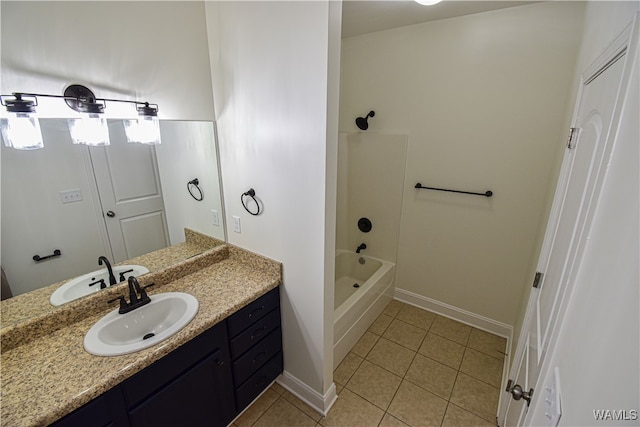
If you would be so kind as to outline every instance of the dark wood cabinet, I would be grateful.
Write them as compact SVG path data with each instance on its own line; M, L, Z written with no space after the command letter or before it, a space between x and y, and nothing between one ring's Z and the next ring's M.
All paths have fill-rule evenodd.
M120 384L53 424L58 427L77 426L129 426L140 427L164 425L179 426L226 426L262 392L283 371L282 342L280 324L279 289L275 288L263 296Z

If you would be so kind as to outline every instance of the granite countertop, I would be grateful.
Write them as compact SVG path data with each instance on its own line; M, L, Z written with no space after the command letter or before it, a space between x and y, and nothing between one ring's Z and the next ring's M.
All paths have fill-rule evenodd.
M131 264L145 266L152 273L177 264L189 258L224 244L224 242L214 238L189 229L184 228L185 242L181 243L124 261L113 265ZM5 300L0 303L2 327L6 327L39 315L45 315L58 308L51 305L49 301L52 294L70 278L21 295ZM97 260L96 261L96 269L98 269Z
M141 278L141 285L155 283L154 287L149 289L149 295L177 291L191 293L199 302L199 312L186 327L170 338L154 346L132 354L112 357L102 357L89 354L83 348L84 336L91 326L112 309L104 301L123 292L122 288L110 288L81 301L85 307L67 303L68 308L2 332L0 424L10 426L22 426L47 425L78 408L164 356L280 284L282 276L281 264L229 245L224 245L176 265Z

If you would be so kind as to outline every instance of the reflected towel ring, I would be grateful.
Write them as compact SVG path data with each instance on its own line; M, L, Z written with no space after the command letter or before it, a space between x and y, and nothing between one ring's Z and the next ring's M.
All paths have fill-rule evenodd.
M260 214L261 210L258 201L255 196L255 191L252 187L249 190L241 195L241 201L242 205L247 212L254 216L256 216ZM247 206L244 201L245 196L251 197L255 203L257 207L257 211L256 212L252 212Z
M199 182L198 178L195 178L187 183L187 188L190 195L197 201L202 201L203 199L203 195L202 191L199 186ZM191 189L191 186L193 186L197 189L199 193L199 197L196 197L193 193Z

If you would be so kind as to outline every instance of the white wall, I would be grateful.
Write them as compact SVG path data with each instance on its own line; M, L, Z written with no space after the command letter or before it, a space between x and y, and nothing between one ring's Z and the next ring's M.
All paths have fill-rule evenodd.
M335 245L335 175L335 156L337 141L337 93L332 97L337 81L333 59L337 54L334 41L330 43L329 27L339 18L328 2L212 2L206 4L216 114L218 127L225 203L228 224L234 215L241 219L241 234L229 230L228 242L283 262L282 315L285 376L290 386L321 410L330 397L332 387L331 356L332 330L328 326L332 316L333 255L327 260L326 241ZM259 216L252 216L240 205L240 195L252 187L265 208Z
M213 122L181 121L161 121L160 126L163 143L155 147L162 189L170 241L172 245L185 241L184 228L186 227L224 241L225 237L219 175L215 142L215 131ZM197 177L203 197L201 201L195 200L187 191L187 183ZM214 225L212 210L218 211L219 225ZM198 190L191 185L191 190L196 197L200 197Z
M346 135L340 138L340 154L344 157L340 158L338 189L338 209L340 224L338 228L337 239L341 244L336 247L354 252L360 243L365 243L368 247L361 253L396 263L405 170L408 135L397 135L359 132ZM372 230L366 234L358 229L358 220L364 216L372 221Z
M71 83L89 84L98 97L147 100L160 104L159 116L164 119L191 120L213 120L214 114L203 2L21 2L1 1L1 89L3 94L19 91L59 94ZM40 271L22 284L8 272L10 283L17 286L16 294L77 274L77 268L88 257L97 265L97 256L103 255L101 238L95 235L96 217L87 210L93 204L80 154L82 147L64 147L69 153L53 162L41 160L50 150L10 155L26 157L28 164L41 163L38 175L29 178L34 184L40 179L39 190L30 191L29 210L34 216L5 214L14 206L7 189L20 191L21 182L5 181L6 172L3 167L2 194L4 211L2 215L3 261L10 257L11 247L21 241L19 236L4 237L7 230L13 227L24 229L23 222L43 248L57 244L70 248L63 252L72 263L61 269L58 262L44 262L38 269L47 271L44 277ZM82 189L84 201L59 207L66 211L69 224L73 224L76 234L66 233L48 221L46 202L52 198L59 204L57 191L74 188ZM74 114L62 101L39 98L39 114L43 117L68 117ZM106 111L109 115L132 114L121 110L116 103L108 103ZM89 248L81 244L76 236L88 236L96 245ZM80 258L69 258L76 251Z
M546 201L553 190L557 165L555 161L565 135L563 127L571 80L581 33L582 4L573 2L545 2L416 25L349 38L343 41L343 57L340 131L355 131L354 119L373 109L377 115L369 120L370 130L409 134L409 138L396 281L396 287L504 324L514 325L519 312L521 296L530 283L539 237L546 222ZM417 190L412 187L418 182L430 186L476 191L493 190L492 198Z
M34 92L60 95L66 86L73 83L87 84L98 97L148 101L159 105L159 118L182 120L213 120L213 104L203 2L173 2L153 1L121 2L99 1L54 1L1 1L2 19L1 86L2 94L14 92ZM51 103L39 98L41 117L65 117L73 113L67 106L47 108ZM109 102L105 114L118 109L118 104ZM58 99L53 105L61 105Z
M86 167L85 160L88 155L88 147L72 144L65 120L43 119L41 123L45 148L32 151L15 150L2 145L1 189L2 195L1 230L2 264L14 295L22 294L59 281L99 268L97 261L99 256L105 255L100 231L104 224L100 224L94 208L97 202L93 197L90 175L92 171ZM59 191L80 189L83 200L78 202L62 204ZM31 258L35 255L45 256L52 254L55 249L61 249L62 257L36 263Z
M638 261L640 257L640 158L638 118L640 114L640 73L636 32L635 39L635 64L631 74L629 92L624 101L619 130L608 165L592 225L587 232L588 242L581 260L564 316L560 321L548 359L542 369L538 390L549 384L553 369L558 366L562 401L562 415L559 425L638 425L638 418L625 421L595 421L593 410L625 410L627 418L631 418L631 410L639 411L640 393L640 312L640 277ZM640 8L638 2L590 2L587 6L583 41L575 77L579 76L630 22ZM527 425L542 425L546 423L544 399L536 399L526 419Z

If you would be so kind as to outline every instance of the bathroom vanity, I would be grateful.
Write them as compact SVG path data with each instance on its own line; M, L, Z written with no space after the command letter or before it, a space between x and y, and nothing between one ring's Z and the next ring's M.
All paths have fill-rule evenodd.
M92 356L83 349L83 338L92 325L114 308L105 301L125 293L122 287L115 287L86 298L77 304L67 304L54 312L2 331L2 405L0 421L4 425L108 425L226 425L246 407L281 373L283 368L279 287L281 280L281 264L226 244L177 265L140 278L141 284L155 283L148 295L169 292L186 292L196 297L199 303L198 313L184 329L154 346L135 353L111 357Z

